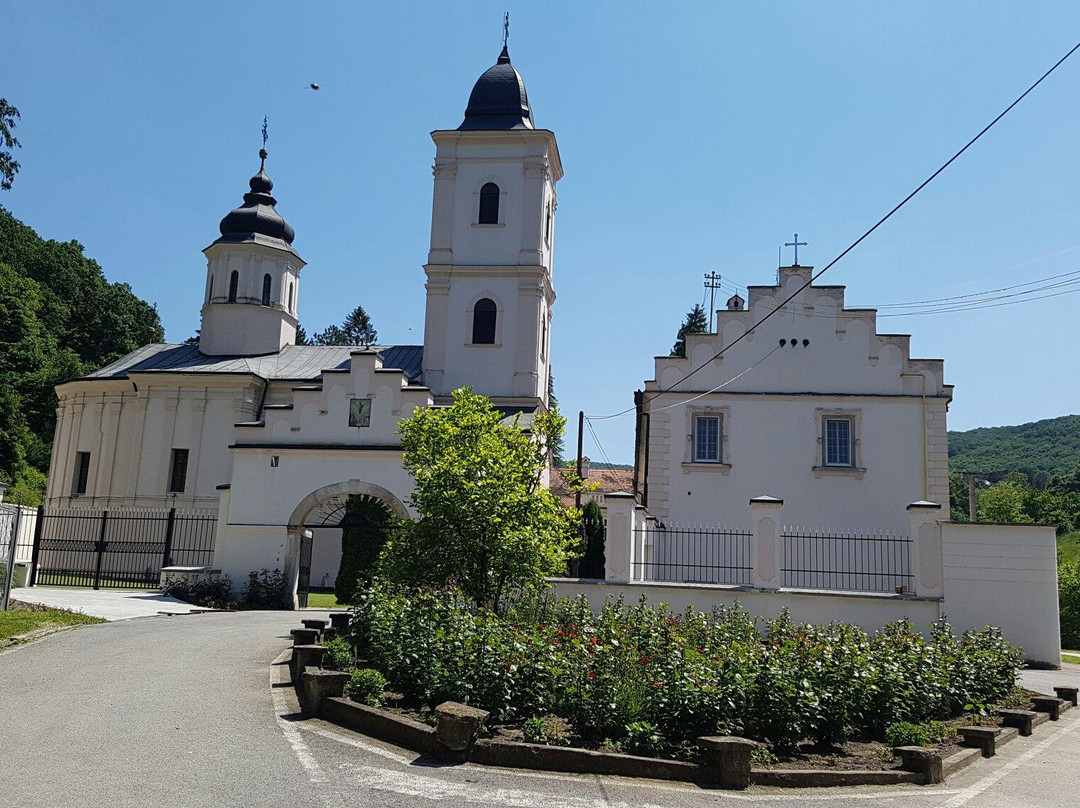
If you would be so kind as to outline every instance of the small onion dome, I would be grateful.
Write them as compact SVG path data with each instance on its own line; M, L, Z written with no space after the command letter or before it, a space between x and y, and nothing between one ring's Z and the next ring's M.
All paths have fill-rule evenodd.
M483 73L474 86L470 96L463 123L459 126L458 130L489 130L534 129L534 124L523 79L511 63L505 44L496 64Z
M250 191L243 196L244 204L230 212L220 223L219 228L223 239L231 241L239 241L251 236L259 235L283 241L290 246L295 236L294 228L286 222L275 209L276 200L270 193L274 185L264 170L267 153L264 148L260 153L261 163L259 172L249 180Z

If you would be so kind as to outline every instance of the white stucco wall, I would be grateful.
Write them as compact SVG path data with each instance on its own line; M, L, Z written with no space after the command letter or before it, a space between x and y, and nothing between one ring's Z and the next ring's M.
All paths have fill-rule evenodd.
M1060 642L1056 542L1055 528L1023 525L970 524L947 522L942 524L945 599L943 609L952 625L959 629L976 628L987 624L999 627L1010 641L1023 645L1028 659L1056 666L1060 664Z

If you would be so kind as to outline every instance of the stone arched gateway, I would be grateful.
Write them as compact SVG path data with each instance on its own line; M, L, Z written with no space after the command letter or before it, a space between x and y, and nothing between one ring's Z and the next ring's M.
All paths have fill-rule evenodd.
M336 525L350 497L357 495L367 496L382 502L400 519L410 519L408 511L399 498L382 486L354 479L319 488L308 495L296 506L288 521L285 561L285 574L289 583L287 596L293 608L299 608L298 586L301 582L301 571L305 532L318 527ZM310 542L307 549L310 554Z

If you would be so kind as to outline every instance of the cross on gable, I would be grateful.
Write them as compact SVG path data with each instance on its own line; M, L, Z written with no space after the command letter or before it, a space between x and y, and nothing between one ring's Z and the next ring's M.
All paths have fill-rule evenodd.
M794 266L799 266L798 257L798 246L807 246L807 242L800 242L797 232L794 235L794 241L785 243L784 246L790 247L794 247Z

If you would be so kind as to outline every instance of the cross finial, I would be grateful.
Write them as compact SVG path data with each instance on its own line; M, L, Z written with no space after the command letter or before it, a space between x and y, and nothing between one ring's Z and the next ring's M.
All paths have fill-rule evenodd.
M264 117L261 129L262 141L262 148L259 153L261 158L260 171L264 169L265 160L268 155L266 148L266 146L268 139L268 116L264 116Z
M807 242L800 242L797 232L794 235L794 241L785 243L784 246L794 247L794 266L799 266L798 259L798 246L807 246Z
M509 33L509 13L505 11L504 15L503 34L503 40L504 48L508 47L507 46Z

